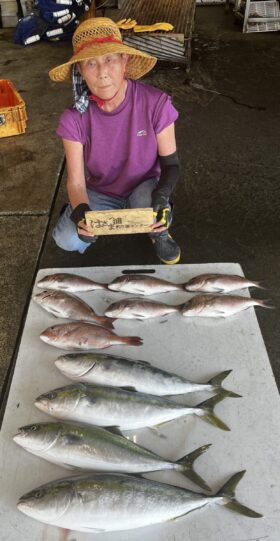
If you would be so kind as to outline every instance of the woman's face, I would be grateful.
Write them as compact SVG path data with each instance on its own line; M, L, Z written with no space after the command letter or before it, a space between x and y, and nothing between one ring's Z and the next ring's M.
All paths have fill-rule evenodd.
M125 72L128 61L129 55L125 54L113 53L95 57L95 58L79 62L79 70L88 87L93 94L104 99L109 99L114 96L121 86L125 78Z

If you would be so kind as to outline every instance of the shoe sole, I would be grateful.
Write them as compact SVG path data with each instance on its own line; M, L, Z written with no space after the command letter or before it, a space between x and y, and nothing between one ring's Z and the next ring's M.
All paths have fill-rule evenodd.
M171 265L178 263L180 260L181 254L179 254L175 259L167 261L163 259L159 258L164 264Z
M164 263L165 264L169 265L173 265L179 262L181 257L181 251L178 256L175 259L171 260L165 260L161 258L158 256L160 261ZM153 239L151 239L152 244L155 244L155 240ZM169 234L168 236L171 238L172 238Z

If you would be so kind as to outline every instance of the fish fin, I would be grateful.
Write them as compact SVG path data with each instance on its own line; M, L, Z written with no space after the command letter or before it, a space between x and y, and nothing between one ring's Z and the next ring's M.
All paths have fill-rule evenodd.
M132 314L135 318L140 320L142 321L146 318L140 313L134 312Z
M220 310L215 310L214 313L216 316L217 317L226 317L226 311Z
M168 421L164 421L160 423L159 423L153 427L152 428L156 430L157 430L163 426L164 426L168 423L172 421L173 420L166 420Z
M262 514L258 513L242 504L235 499L235 489L240 480L242 479L246 471L247 470L245 470L238 472L231 477L214 496L219 497L223 497L225 501L224 505L233 511L245 516L253 518L259 518L263 516Z
M207 491L212 491L208 485L203 478L196 473L193 468L193 464L195 460L205 452L212 444L208 444L198 448L192 452L186 455L182 458L176 461L176 464L180 466L179 470L185 476L193 482L203 489Z
M232 372L232 370L229 370L221 372L212 378L207 382L208 385L212 385L213 386L213 390L217 391L217 392L225 390L222 385L223 380ZM226 391L229 393L228 396L233 397L241 397L241 395L231 391Z
M74 471L79 471L83 472L84 470L84 468L78 466L74 466L70 464L65 463L61 464L61 463L59 464L57 461L57 465L62 465L64 467L67 469L76 470Z
M123 340L126 345L131 345L138 346L142 345L143 339L139 337L135 336L132 336L128 337L122 337Z
M120 389L131 392L137 392L137 389L135 387L131 386L123 386L119 387Z
M70 445L75 445L80 444L82 439L81 436L77 435L73 433L67 435L67 445L72 446Z
M136 294L145 295L145 291L144 289L136 288L135 287L135 292Z
M151 366L151 363L147 361L139 360L135 361L134 362L140 365L147 366Z
M259 280L257 281L253 281L251 286L248 287L254 287L265 290L265 289L269 289L268 288L266 284L263 280Z
M270 309L275 309L276 307L272 304L272 300L270 299L264 299L266 300L258 299L254 299L257 300L259 306Z
M104 327L110 329L114 329L114 325L113 324L115 320L116 322L116 318L109 318L105 316L105 317L100 316L100 318L98 320L99 324Z
M230 431L230 428L220 419L214 414L214 409L215 405L229 396L230 391L223 390L222 392L203 402L195 406L203 410L202 418L207 422L214 425L221 429L226 431Z
M217 287L215 288L214 286L213 289L215 292L216 293L224 293L225 291L225 289L220 287L219 288Z
M64 319L63 316L61 316L61 312L59 312L59 310L54 309L56 308L48 308L49 313L50 313L56 317L61 317L63 319Z
M194 284L194 278L191 279L185 283L182 284L185 290L187 291L194 292L199 291L199 287L201 287L201 283L199 284ZM191 286L191 289L189 289L189 286Z
M124 434L123 434L118 426L108 426L110 427L105 427L105 428L107 431L117 435L121 436L125 438Z

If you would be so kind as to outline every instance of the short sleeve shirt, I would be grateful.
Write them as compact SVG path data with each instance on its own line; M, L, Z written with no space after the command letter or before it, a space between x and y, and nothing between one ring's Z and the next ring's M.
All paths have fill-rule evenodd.
M104 111L98 107L96 103L91 101L85 113L81 114L73 108L66 109L60 118L57 134L64 139L81 143L84 148L84 156L87 173L86 183L88 188L109 195L127 197L138 184L150 178L158 178L160 174L156 136L177 119L178 113L167 94L151 86L135 80L128 80L128 84L125 98L118 108L111 112Z

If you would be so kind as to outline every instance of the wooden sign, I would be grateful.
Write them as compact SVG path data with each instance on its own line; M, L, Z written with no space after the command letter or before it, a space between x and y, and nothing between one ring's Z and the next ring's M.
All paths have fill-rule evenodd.
M98 236L103 235L126 234L141 233L146 233L151 231L151 226L153 223L153 208L140 208L138 209L125 209L115 210L93 211L86 212L85 215L87 225L91 228L93 234Z

